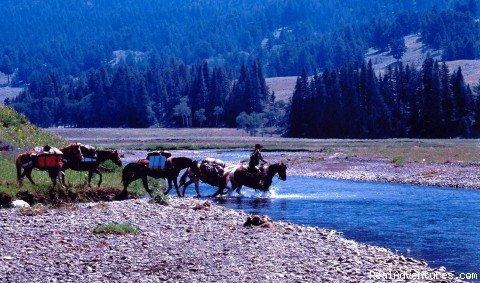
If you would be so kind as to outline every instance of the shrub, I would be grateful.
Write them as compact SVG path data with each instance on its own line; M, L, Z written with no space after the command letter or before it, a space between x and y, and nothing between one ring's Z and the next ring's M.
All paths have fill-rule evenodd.
M397 156L393 158L391 162L393 164L396 166L399 166L403 164L406 160L404 156Z
M164 194L163 190L154 190L152 194L153 194L152 197L153 201L162 205L168 206L169 204L169 200L168 196Z
M100 225L93 229L93 233L96 234L114 234L118 235L131 234L137 234L138 232L137 228L127 223L112 223L108 224Z

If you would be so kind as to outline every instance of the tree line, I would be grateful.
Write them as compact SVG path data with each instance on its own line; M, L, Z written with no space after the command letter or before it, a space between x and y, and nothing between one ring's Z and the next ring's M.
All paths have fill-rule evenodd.
M215 127L222 126L237 127L237 116L241 113L249 115L254 112L263 115L275 105L275 99L266 86L261 64L257 60L249 66L242 64L239 77L233 81L231 74L221 67L210 67L206 61L190 66L175 62L165 68L159 68L153 61L146 69L124 63L114 68L92 69L78 77L62 76L57 73L50 73L33 82L17 97L5 102L19 112L24 113L29 120L42 127L58 126L77 127L148 127L152 126L173 127ZM276 119L275 115L270 119Z
M389 67L385 73L377 76L373 70L371 62L358 65L350 65L334 70L326 70L321 74L315 74L310 78L305 71L297 80L289 112L287 136L294 137L321 138L391 138L395 137L414 138L445 138L462 137L467 138L480 136L480 100L478 99L479 89L475 88L476 96L464 80L461 68L451 73L446 64L427 58L419 70L411 66L404 66L400 63L394 67Z

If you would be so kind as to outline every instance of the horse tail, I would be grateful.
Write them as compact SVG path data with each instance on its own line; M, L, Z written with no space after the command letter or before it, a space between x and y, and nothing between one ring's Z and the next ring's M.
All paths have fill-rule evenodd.
M124 186L124 187L128 186L129 182L130 179L133 173L133 163L130 163L126 165L122 171L122 183Z

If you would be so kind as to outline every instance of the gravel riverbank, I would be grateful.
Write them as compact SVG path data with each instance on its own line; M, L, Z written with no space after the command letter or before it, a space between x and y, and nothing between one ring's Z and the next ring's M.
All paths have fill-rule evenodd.
M468 163L452 162L440 164L416 163L412 163L394 164L388 160L380 159L371 159L335 157L330 159L321 159L310 161L298 161L289 167L289 174L334 179L342 179L351 180L410 184L428 186L439 186L457 188L465 188L480 189L480 164L472 163Z
M242 226L249 215L215 205L203 206L204 200L170 198L170 206L162 206L139 200L117 202L73 205L58 209L45 209L23 210L8 209L0 210L0 282L157 282L161 281L184 282L379 282L369 278L370 271L381 272L433 272L425 262L397 255L387 249L354 242L344 238L334 231L275 222L272 228L255 227L249 228ZM138 235L115 235L93 234L91 230L98 225L113 222L128 223L138 228Z

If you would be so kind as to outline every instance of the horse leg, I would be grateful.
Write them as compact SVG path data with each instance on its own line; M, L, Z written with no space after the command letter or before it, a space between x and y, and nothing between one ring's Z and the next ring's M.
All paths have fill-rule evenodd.
M143 185L148 194L152 197L153 197L152 192L149 188L148 183L147 176L146 176L142 177L142 179Z
M56 186L56 182L58 175L51 171L48 171L49 176L52 182L52 186L50 189L50 194L51 202L55 204L58 201L56 191L57 193Z
M241 185L237 187L236 191L238 195L243 196L241 192L242 186L243 185Z
M65 174L63 170L62 171L61 169L59 178L61 182L64 187L67 187L65 180Z
M197 179L194 181L195 185L195 190L197 194L198 199L199 198L201 198L201 195L199 189L199 180Z
M229 189L228 190L226 193L227 197L230 197L234 190L235 190L235 186L233 184L232 187ZM222 193L223 195L223 192Z
M98 188L100 188L100 186L103 180L103 177L101 173L98 169L95 169L93 172L97 174L97 176L98 174L100 179L98 183Z
M172 180L169 178L167 178L168 187L166 191L164 192L165 196L166 194L167 196L172 188Z
M229 197L230 197L233 192L233 190L234 192L236 188L237 190L237 194L240 187L241 189L241 185L239 185L232 180L231 181L231 186L226 193L228 198Z
M223 176L219 183L219 185L217 191L210 197L216 197L221 194L222 195L224 195L224 190L228 183L230 179L228 175L228 174ZM232 185L233 187L233 184Z
M183 183L183 194L181 195L185 196L186 190L187 187L193 183L195 182L191 179L188 181Z
M173 181L178 197L182 197L182 195L180 193L178 184L177 177L175 176L173 177ZM177 175L178 177L178 174Z
M93 175L93 171L91 170L89 170L88 173L88 187L91 188L91 180Z
M219 195L223 192L223 188L221 187L219 187L216 192L212 195L210 196L213 198L217 197Z
M64 176L64 172L61 170L59 170L58 174L57 172L57 177L60 183L61 188L63 189L67 188L66 187L63 182L64 177L62 176Z
M22 172L22 167L19 161L17 161L16 164L17 178L18 186L21 187L23 186L23 180L24 174Z
M26 176L29 181L30 181L32 185L36 185L36 184L33 180L31 175L33 170L33 168L25 168L23 173L22 176Z

